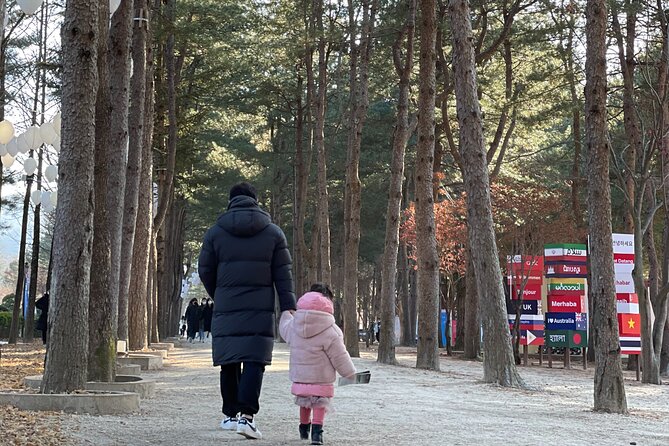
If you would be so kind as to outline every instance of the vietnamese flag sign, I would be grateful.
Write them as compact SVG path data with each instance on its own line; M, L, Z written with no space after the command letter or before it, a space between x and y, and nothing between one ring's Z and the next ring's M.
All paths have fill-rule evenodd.
M619 332L621 337L626 336L640 336L641 331L641 327L640 314L632 314L618 313Z

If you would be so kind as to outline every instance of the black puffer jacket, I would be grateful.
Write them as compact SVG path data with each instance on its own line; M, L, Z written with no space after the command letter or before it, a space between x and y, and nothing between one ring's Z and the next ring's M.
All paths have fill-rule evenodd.
M294 310L296 305L292 276L292 262L285 236L281 229L272 223L268 214L260 209L255 199L245 196L236 196L231 201L226 212L219 217L216 224L206 233L199 259L199 275L209 295L214 298L214 310L212 322L213 348L213 365L222 365L247 361L271 364L274 336L275 290L278 295L281 311Z

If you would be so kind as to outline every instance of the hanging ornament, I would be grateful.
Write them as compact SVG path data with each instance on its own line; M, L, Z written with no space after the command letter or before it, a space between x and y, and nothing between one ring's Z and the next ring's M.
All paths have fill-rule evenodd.
M34 190L31 194L31 201L35 206L39 205L42 201L42 191L40 190Z
M110 11L110 15L114 14L115 12L118 8L120 6L121 0L110 0L109 3Z
M40 133L39 127L35 126L31 126L31 127L27 129L25 133L24 133L26 141L30 149L37 150L44 142Z
M0 123L0 144L7 144L14 136L14 128L11 122L3 119Z
M41 138L45 144L53 145L53 141L55 141L58 137L55 131L52 123L46 123L40 125L39 131Z
M5 144L0 144L0 157L3 156L8 153L7 150L7 148Z
M54 117L52 121L52 124L57 135L60 137L61 133L61 114L57 113Z
M27 158L24 162L24 169L27 175L29 176L34 174L37 168L37 162L34 158L30 157L31 158Z
M16 142L17 152L20 153L26 153L30 150L30 146L28 144L25 133L24 133L15 138ZM9 152L9 147L8 150Z
M16 157L16 156L20 151L18 144L19 141L15 138L8 144L6 146L7 153L9 153L12 157ZM13 144L11 143L14 142Z
M47 180L47 181L52 182L56 180L58 175L58 167L54 165L48 165L45 170L44 175Z
M50 200L51 192L46 190L42 190L41 193L41 203L44 205L46 205L46 203L50 203Z
M52 144L52 145L57 153L60 153L61 148L60 143L60 138L57 138Z
M53 207L56 207L57 205L57 191L53 191L50 196L50 202Z
M43 0L17 0L17 3L23 12L27 15L31 15L35 13L39 9L43 2Z
M14 162L14 158L13 156L9 154L4 154L0 159L2 163L2 164L5 168L9 168Z

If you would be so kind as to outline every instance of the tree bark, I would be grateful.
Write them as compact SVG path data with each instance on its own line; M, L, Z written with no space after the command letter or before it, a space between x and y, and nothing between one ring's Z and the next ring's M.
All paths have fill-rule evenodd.
M588 197L591 277L591 296L594 302L593 323L593 331L596 367L594 389L594 409L598 411L626 413L627 407L620 356L615 294L613 255L612 249L611 204L609 176L609 146L607 141L606 102L607 75L606 70L606 37L607 13L605 0L588 0L586 11L586 77L585 98L586 138L589 155L589 166Z
M416 15L416 0L407 0L407 15L404 27L393 45L393 59L396 72L399 78L399 93L396 122L392 143L391 176L389 182L389 198L386 215L385 242L383 257L381 264L381 279L382 283L381 292L381 329L377 362L396 365L394 325L397 289L397 273L399 238L402 198L402 189L405 165L404 160L406 147L409 137L409 101L411 73L413 65L413 56L414 34ZM406 56L402 61L402 41L406 37ZM408 304L403 309L403 314L408 314Z
M465 0L451 0L449 4L453 41L453 55L454 77L458 119L460 126L460 151L463 162L465 190L467 197L469 247L477 283L484 333L484 381L511 387L525 387L524 383L517 371L514 361L505 305L505 296L493 223L490 194L490 187L480 105L477 94L477 83L469 5Z
M129 335L128 320L128 297L132 262L133 256L138 203L140 170L141 170L144 125L146 85L146 55L148 22L136 19L133 24L131 52L133 64L133 72L130 81L130 105L128 121L129 135L129 146L124 196L122 240L121 247L121 265L119 283L119 304L118 335L119 339L127 340ZM134 0L134 16L138 18L144 18L148 20L148 0Z
M97 62L98 14L98 3L81 0L69 0L66 6L64 21L61 31L63 54L63 79L70 80L63 83L62 96L62 123L61 150L59 158L59 197L54 230L54 251L59 254L54 256L53 279L50 295L49 322L49 351L46 358L42 393L70 392L84 387L87 376L88 330L88 301L93 230L94 196L93 189L95 133L95 109L98 84Z
M111 295L111 224L107 199L110 168L108 161L117 155L111 144L111 106L109 64L109 4L101 1L99 9L98 59L97 63L99 86L97 93L95 129L95 147L94 188L95 200L94 229L89 306L89 332L88 381L113 382L115 371L117 319L118 312L116 300L117 296ZM112 318L112 312L116 312L116 316Z
M436 242L436 230L434 214L433 183L433 172L435 133L435 109L436 67L436 6L434 0L421 0L419 92L418 101L418 141L415 173L416 181L416 226L421 229L416 234L417 257L418 315L418 343L416 367L434 370L439 370L438 340L439 264Z
M481 320L478 288L471 253L471 249L468 249L467 256L467 268L465 276L465 311L464 318L460 319L464 322L463 330L464 352L464 358L469 359L476 359L480 357L481 351ZM469 231L469 223L468 225L468 233Z

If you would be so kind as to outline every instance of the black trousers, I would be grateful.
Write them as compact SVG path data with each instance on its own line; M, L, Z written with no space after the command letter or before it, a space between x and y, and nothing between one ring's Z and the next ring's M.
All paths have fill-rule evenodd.
M222 411L226 416L233 417L240 413L248 415L255 415L259 410L259 400L265 368L265 364L254 362L244 362L242 367L242 363L234 363L221 366L220 379L220 386L223 403Z

